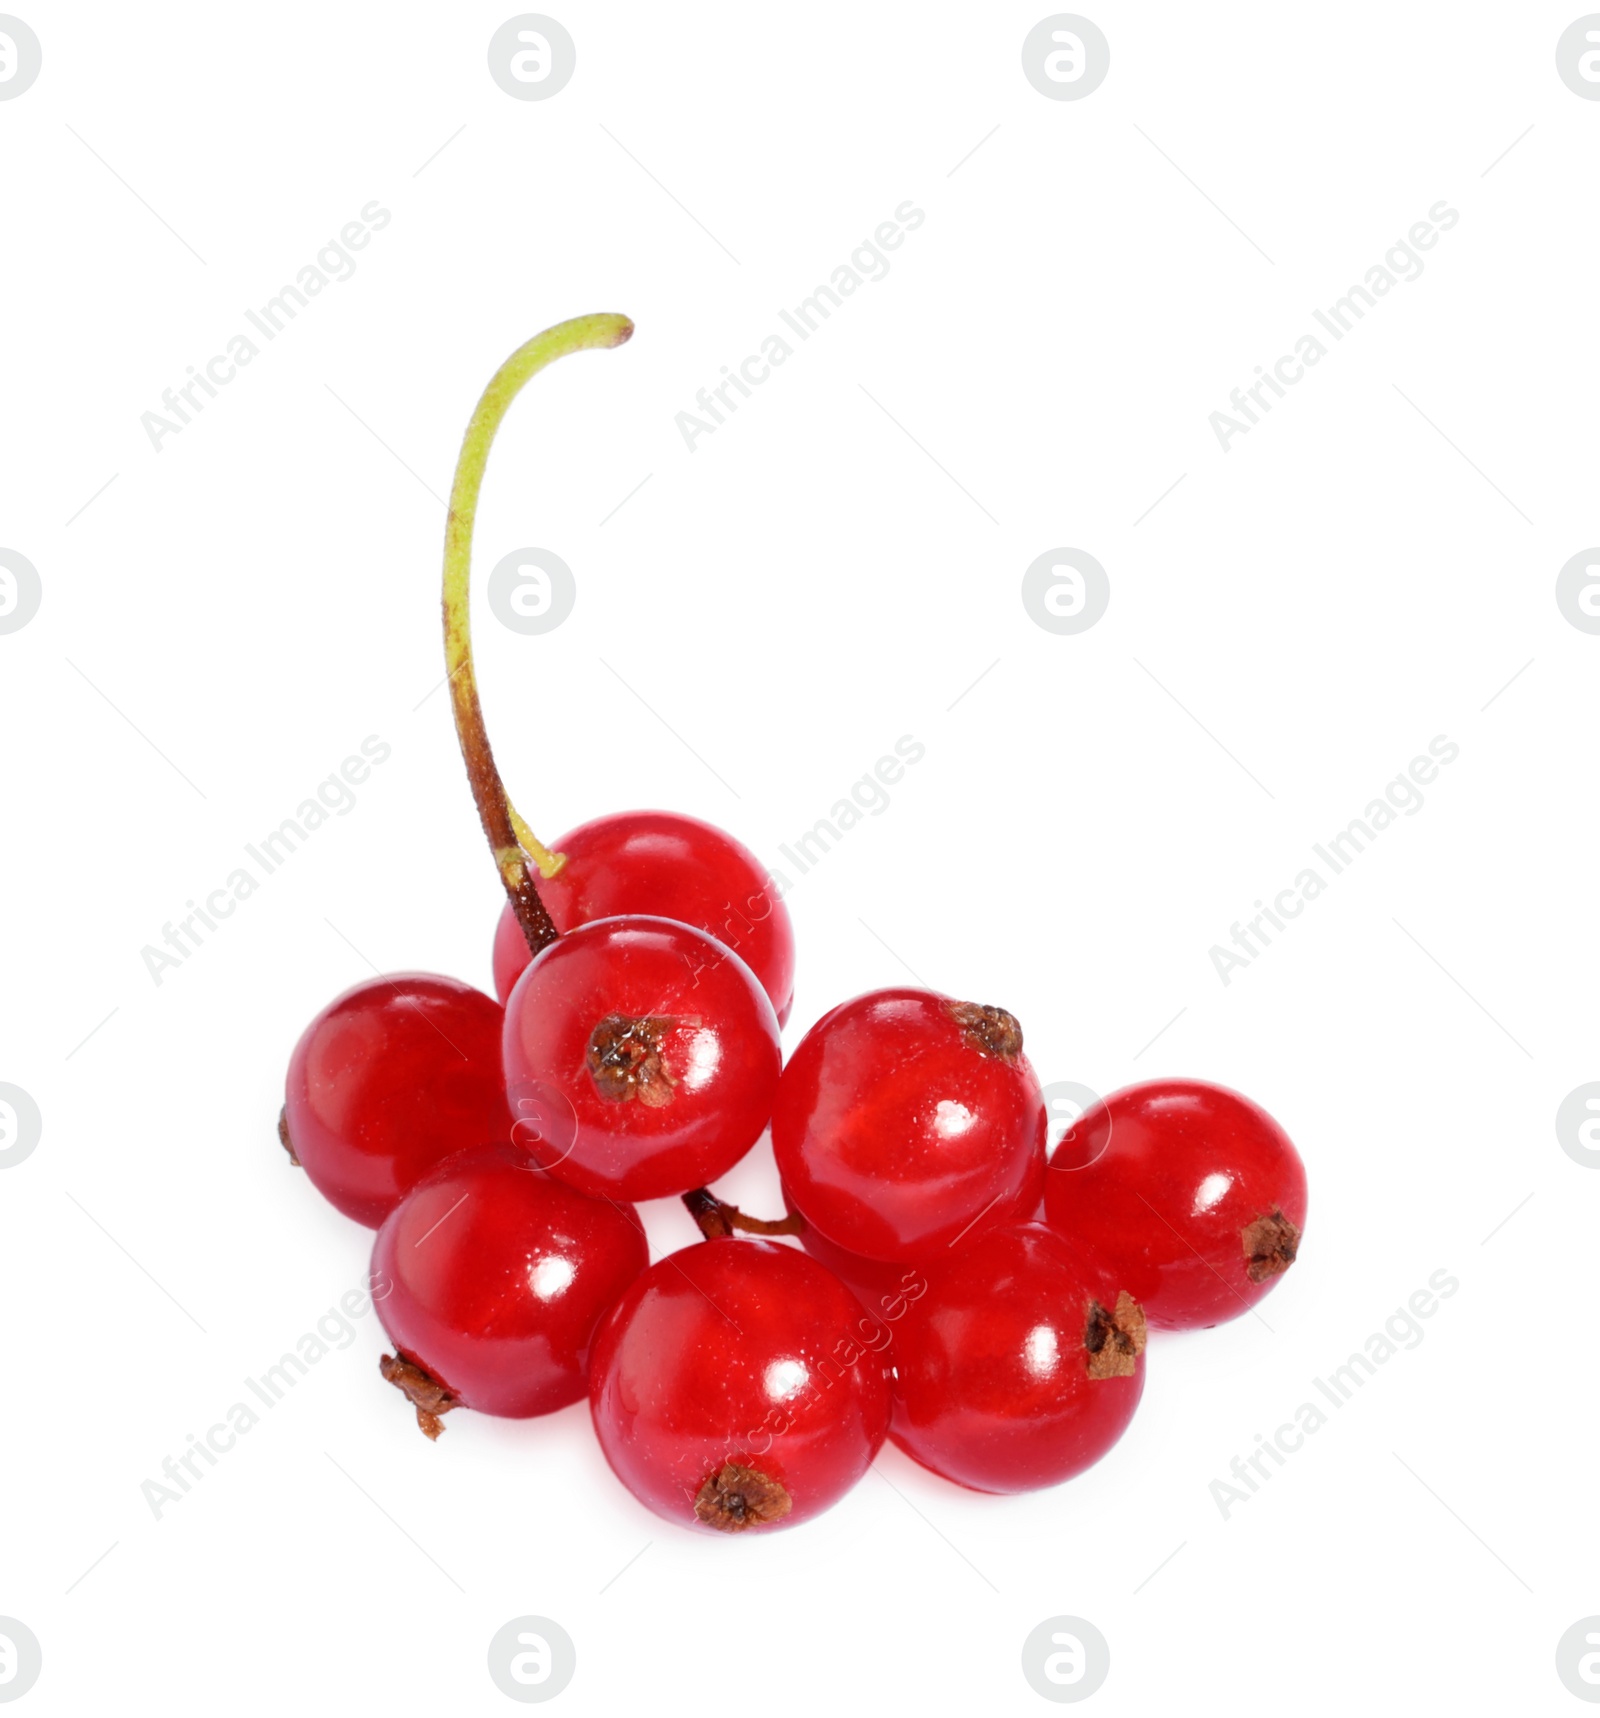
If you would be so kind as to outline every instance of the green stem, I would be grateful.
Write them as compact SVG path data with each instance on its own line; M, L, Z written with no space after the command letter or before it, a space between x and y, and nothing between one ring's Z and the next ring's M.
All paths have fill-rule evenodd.
M453 481L446 531L443 573L443 611L445 655L456 727L475 803L500 876L530 950L535 954L556 939L558 933L539 895L528 862L531 857L549 875L553 859L534 841L532 853L519 838L519 828L532 839L508 798L496 766L483 718L472 655L470 625L470 568L475 515L489 454L500 423L522 387L551 361L575 352L618 347L632 337L633 323L624 315L601 313L570 319L532 338L509 357L490 380L467 426Z

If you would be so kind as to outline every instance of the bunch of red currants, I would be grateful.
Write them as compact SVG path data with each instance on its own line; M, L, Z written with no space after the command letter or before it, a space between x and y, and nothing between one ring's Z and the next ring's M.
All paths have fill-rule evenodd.
M1166 1080L1128 1089L1085 1111L1046 1163L1046 1104L1010 1013L913 989L882 989L823 1015L783 1066L778 1031L793 992L794 943L788 912L750 851L696 819L645 811L590 822L560 843L567 865L541 888L560 936L531 959L508 906L494 946L499 1002L455 980L412 973L362 983L317 1016L292 1054L283 1124L285 1140L314 1183L343 1212L378 1229L372 1267L377 1309L397 1351L382 1362L431 1437L453 1406L519 1418L551 1412L588 1395L602 1449L625 1485L667 1519L729 1532L802 1521L833 1503L861 1477L887 1435L932 1471L985 1492L1016 1492L1065 1481L1104 1454L1128 1425L1142 1391L1147 1327L1211 1326L1250 1308L1293 1261L1307 1206L1304 1170L1289 1139L1261 1109L1216 1085ZM751 1219L705 1190L755 1146L768 1124L791 1214L773 1223ZM652 1263L633 1201L683 1194L707 1239Z
M584 825L547 851L513 808L493 763L473 676L466 599L473 515L492 434L521 385L554 357L626 341L627 318L599 315L560 325L518 349L492 380L469 426L451 500L445 559L446 659L467 774L508 900L493 945L498 1001L450 978L407 973L365 982L330 1004L304 1032L291 1058L280 1139L335 1207L375 1229L373 1298L395 1351L380 1363L431 1439L455 1407L527 1419L587 1398L606 1459L633 1494L669 1521L725 1533L797 1524L823 1511L860 1480L887 1436L931 1471L976 1490L1007 1494L1056 1484L1084 1470L1121 1437L1142 1395L1147 1329L1209 1327L1250 1309L1294 1261L1306 1215L1306 1175L1292 1143L1267 1114L1236 1093L1195 1081L1160 1081L1120 1091L1082 1113L1047 1160L1047 1109L1016 1019L1005 1010L907 987L870 992L818 1019L784 1064L779 1034L792 1002L796 946L787 909L755 855L710 824L664 812L619 813ZM789 1209L779 1220L751 1218L709 1190L768 1132ZM681 1196L704 1239L652 1263L635 1201Z

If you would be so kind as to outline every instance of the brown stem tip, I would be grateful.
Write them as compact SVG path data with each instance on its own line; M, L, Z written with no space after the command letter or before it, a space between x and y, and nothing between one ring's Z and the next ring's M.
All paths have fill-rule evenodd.
M1247 1274L1252 1283L1259 1284L1286 1271L1296 1258L1300 1239L1300 1230L1276 1208L1271 1214L1258 1217L1241 1231Z
M664 1040L678 1022L666 1017L633 1018L615 1014L604 1017L592 1030L586 1053L587 1066L601 1097L610 1101L636 1100L649 1108L663 1107L672 1101L676 1084L663 1059Z
M1023 1036L1020 1024L1014 1016L1002 1008L966 1002L951 1002L946 1005L949 1013L959 1025L968 1044L979 1053L1011 1062L1020 1055L1023 1047Z
M1134 1376L1138 1358L1146 1346L1147 1326L1144 1311L1126 1290L1119 1292L1114 1311L1110 1311L1097 1301L1089 1300L1084 1342L1087 1353L1087 1374L1092 1379Z
M280 1142L287 1154L290 1162L293 1166L300 1166L300 1162L294 1150L288 1127L286 1105L280 1109L277 1129Z
M398 1356L384 1354L380 1359L380 1371L384 1379L400 1390L415 1408L418 1426L431 1441L437 1440L443 1429L441 1416L460 1404L459 1400L441 1383L423 1368Z
M730 1461L704 1481L695 1499L693 1512L699 1521L720 1531L735 1533L777 1521L789 1513L793 1503L785 1488L776 1480L755 1469Z

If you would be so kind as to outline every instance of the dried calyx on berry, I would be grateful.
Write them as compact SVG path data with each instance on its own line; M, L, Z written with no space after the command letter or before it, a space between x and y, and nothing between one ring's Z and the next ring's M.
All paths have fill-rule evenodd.
M951 1002L946 1005L949 1013L961 1027L966 1041L981 1054L1013 1062L1022 1052L1023 1036L1020 1024L1014 1015L1001 1007L965 1002Z
M380 1357L379 1368L384 1379L400 1390L414 1407L419 1428L432 1441L436 1441L443 1430L442 1415L459 1405L459 1400L435 1377L420 1366L402 1357L385 1353Z
M648 1108L659 1108L671 1103L677 1083L663 1060L664 1040L679 1023L668 1017L631 1018L612 1013L600 1020L591 1033L586 1052L586 1065L602 1098L619 1102L636 1100Z
M1119 1292L1114 1309L1110 1310L1093 1298L1088 1302L1084 1341L1087 1374L1092 1380L1133 1376L1147 1340L1147 1327L1144 1312L1126 1290Z
M1247 1261L1246 1270L1251 1282L1259 1284L1286 1271L1296 1258L1301 1231L1280 1210L1276 1209L1272 1213L1257 1218L1241 1231L1241 1241Z
M782 1484L760 1471L741 1462L731 1461L706 1478L695 1498L694 1514L701 1523L724 1532L735 1533L780 1520L789 1513L793 1502Z

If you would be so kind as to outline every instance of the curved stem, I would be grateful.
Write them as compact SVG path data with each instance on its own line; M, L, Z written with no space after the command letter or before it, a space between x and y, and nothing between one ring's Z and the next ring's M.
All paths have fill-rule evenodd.
M707 1188L701 1187L681 1195L682 1201L706 1239L724 1238L735 1231L764 1236L798 1236L805 1230L805 1220L791 1208L783 1219L771 1220L748 1216L736 1206L720 1199Z
M604 313L570 319L532 338L509 357L490 380L467 426L453 481L446 530L443 576L443 611L445 654L455 722L473 796L502 881L530 950L536 954L559 934L543 904L529 868L530 859L545 878L555 876L565 860L545 850L509 801L494 761L479 700L470 636L470 564L476 509L490 450L501 421L522 387L550 362L576 351L618 347L633 335L633 322L623 315Z

